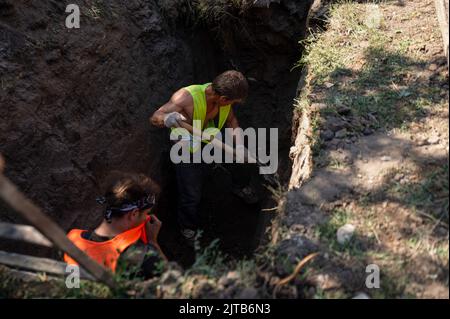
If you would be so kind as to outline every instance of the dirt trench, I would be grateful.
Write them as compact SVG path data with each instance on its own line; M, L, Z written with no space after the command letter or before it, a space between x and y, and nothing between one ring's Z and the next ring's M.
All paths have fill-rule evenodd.
M298 40L304 36L311 1L265 1L244 10L230 9L229 18L214 22L198 15L194 8L183 1L134 0L130 1L71 1L81 6L81 29L67 29L64 25L66 15L64 3L59 1L23 1L0 0L0 71L1 79L0 102L0 151L7 160L6 174L65 229L94 227L101 219L101 208L96 205L95 196L101 193L102 182L110 170L118 170L145 173L160 183L163 190L156 212L165 223L159 240L171 259L187 263L178 239L175 225L176 189L173 167L168 158L170 147L168 130L149 127L147 118L177 89L193 83L206 83L223 70L238 69L250 79L250 94L247 103L234 109L242 127L267 128L276 126L279 130L279 173L282 183L287 183L290 175L289 150L291 143L292 104L297 94L299 70L292 68L301 55ZM259 204L247 205L231 194L231 177L223 169L211 170L202 206L202 216L205 241L219 237L222 251L239 258L250 256L259 243L271 216L260 209L276 206L257 173L253 174L252 181L263 199ZM18 223L24 223L5 207L1 206L0 220Z

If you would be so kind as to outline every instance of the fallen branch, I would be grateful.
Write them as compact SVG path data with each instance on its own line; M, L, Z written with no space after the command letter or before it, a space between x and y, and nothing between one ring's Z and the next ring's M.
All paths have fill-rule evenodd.
M0 223L0 238L5 238L13 240L21 241L26 242L37 245L48 247L52 247L54 245L50 241L33 227L28 225L19 225L1 222Z
M21 269L30 270L34 272L64 276L66 273L66 268L67 264L63 262L57 261L52 259L30 256L0 251L0 263L4 265ZM80 270L80 279L95 280L95 278L84 270L82 267Z

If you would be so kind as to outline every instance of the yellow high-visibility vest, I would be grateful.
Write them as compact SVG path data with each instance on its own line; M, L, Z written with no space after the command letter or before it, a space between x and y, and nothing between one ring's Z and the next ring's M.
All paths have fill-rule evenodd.
M228 117L230 111L231 105L227 105L219 107L219 120L217 129L215 126L214 120L210 120L205 127L205 122L207 107L205 91L206 89L211 83L207 83L202 85L192 85L184 88L190 93L193 99L194 106L193 115L193 121L192 126L197 129L203 131L203 129L208 129L208 134L215 136L221 130L225 123ZM196 144L191 134L189 134L191 143L190 150L192 153L197 151L200 147L199 143ZM172 128L172 132L180 136L184 136L186 131L179 128ZM209 143L209 141L203 140L204 143Z

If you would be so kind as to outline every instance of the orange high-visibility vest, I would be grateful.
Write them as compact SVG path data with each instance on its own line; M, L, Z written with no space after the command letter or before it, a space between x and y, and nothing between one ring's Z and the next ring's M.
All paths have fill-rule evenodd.
M148 243L146 234L145 225L149 218L145 222L138 226L122 233L107 241L101 242L96 242L82 238L82 234L86 230L74 229L67 234L67 236L76 246L87 254L91 258L103 266L115 272L118 260L121 253L140 239L146 244ZM64 254L64 259L67 264L77 265L76 261L66 254Z

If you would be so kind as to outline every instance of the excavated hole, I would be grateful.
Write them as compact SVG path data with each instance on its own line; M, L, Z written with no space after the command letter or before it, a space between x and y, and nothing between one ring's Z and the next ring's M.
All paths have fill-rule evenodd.
M169 160L169 130L149 128L147 118L179 88L190 84L210 82L220 72L235 68L249 77L250 91L246 104L234 108L242 128L278 128L279 142L278 169L281 185L287 184L291 169L289 154L294 99L297 95L297 86L301 71L292 68L300 57L298 41L305 36L307 16L311 1L299 2L291 0L250 9L246 14L219 26L206 23L183 22L181 10L175 4L174 12L178 12L178 20L170 20L156 1L135 1L128 6L119 5L115 2L105 3L103 19L85 20L85 32L61 32L49 37L46 32L15 22L19 15L31 19L35 13L25 4L14 2L14 9L4 22L10 26L5 32L9 40L3 43L7 73L28 72L26 77L11 80L10 85L2 93L3 112L0 117L10 119L0 128L3 138L0 150L7 160L7 175L66 231L72 228L90 229L102 220L101 209L95 203L95 196L101 193L101 184L111 170L145 173L155 179L162 187L161 201L154 212L164 221L159 240L168 257L185 265L192 263L193 254L180 244L176 216L177 193L173 166ZM217 237L220 241L220 249L234 259L250 257L265 238L264 234L274 213L261 210L277 206L254 166L252 174L252 184L258 190L261 200L258 204L248 205L231 193L232 184L230 174L221 169L211 170L205 184L201 211L204 246ZM15 214L3 206L1 220L17 223L25 223ZM58 258L58 254L24 249L24 253ZM44 21L49 28L60 24L60 16L54 15ZM31 48L24 36L31 29L37 42ZM49 4L39 9L42 16L57 10ZM30 118L29 113L20 111L30 105L39 118ZM12 245L0 243L0 249L14 250ZM66 43L62 50L59 43Z
M260 201L256 204L247 204L231 192L233 185L231 174L236 174L237 164L217 167L213 163L207 170L200 212L202 235L200 242L202 246L207 246L213 239L219 239L219 249L231 259L239 259L251 257L259 245L264 243L267 238L266 230L275 214L275 210L263 211L276 207L277 203L262 176L259 176L257 165L246 165L251 172L250 184L257 191ZM250 82L250 96L246 103L235 108L236 113L242 127L265 128L275 127L279 129L279 165L277 173L280 177L280 185L285 185L290 175L290 162L288 154L291 143L292 104L295 96L299 76L298 71L289 72L286 68L286 64L280 63L278 71L275 63L273 73L277 74L279 78L273 78L269 84L263 81ZM166 151L162 156L163 168L165 172L165 185L157 212L164 222L160 237L162 247L170 259L177 261L184 266L189 266L194 260L194 250L186 248L181 239L177 225L176 212L176 200L178 196L174 168L168 159L169 155ZM223 55L215 40L204 30L193 42L200 44L195 51L197 60L208 60L208 67L195 74L198 83L209 82L213 75L225 70L233 68ZM264 67L249 57L244 57L238 64L253 64L255 68ZM275 87L270 83L281 83ZM268 59L278 59L269 55Z

